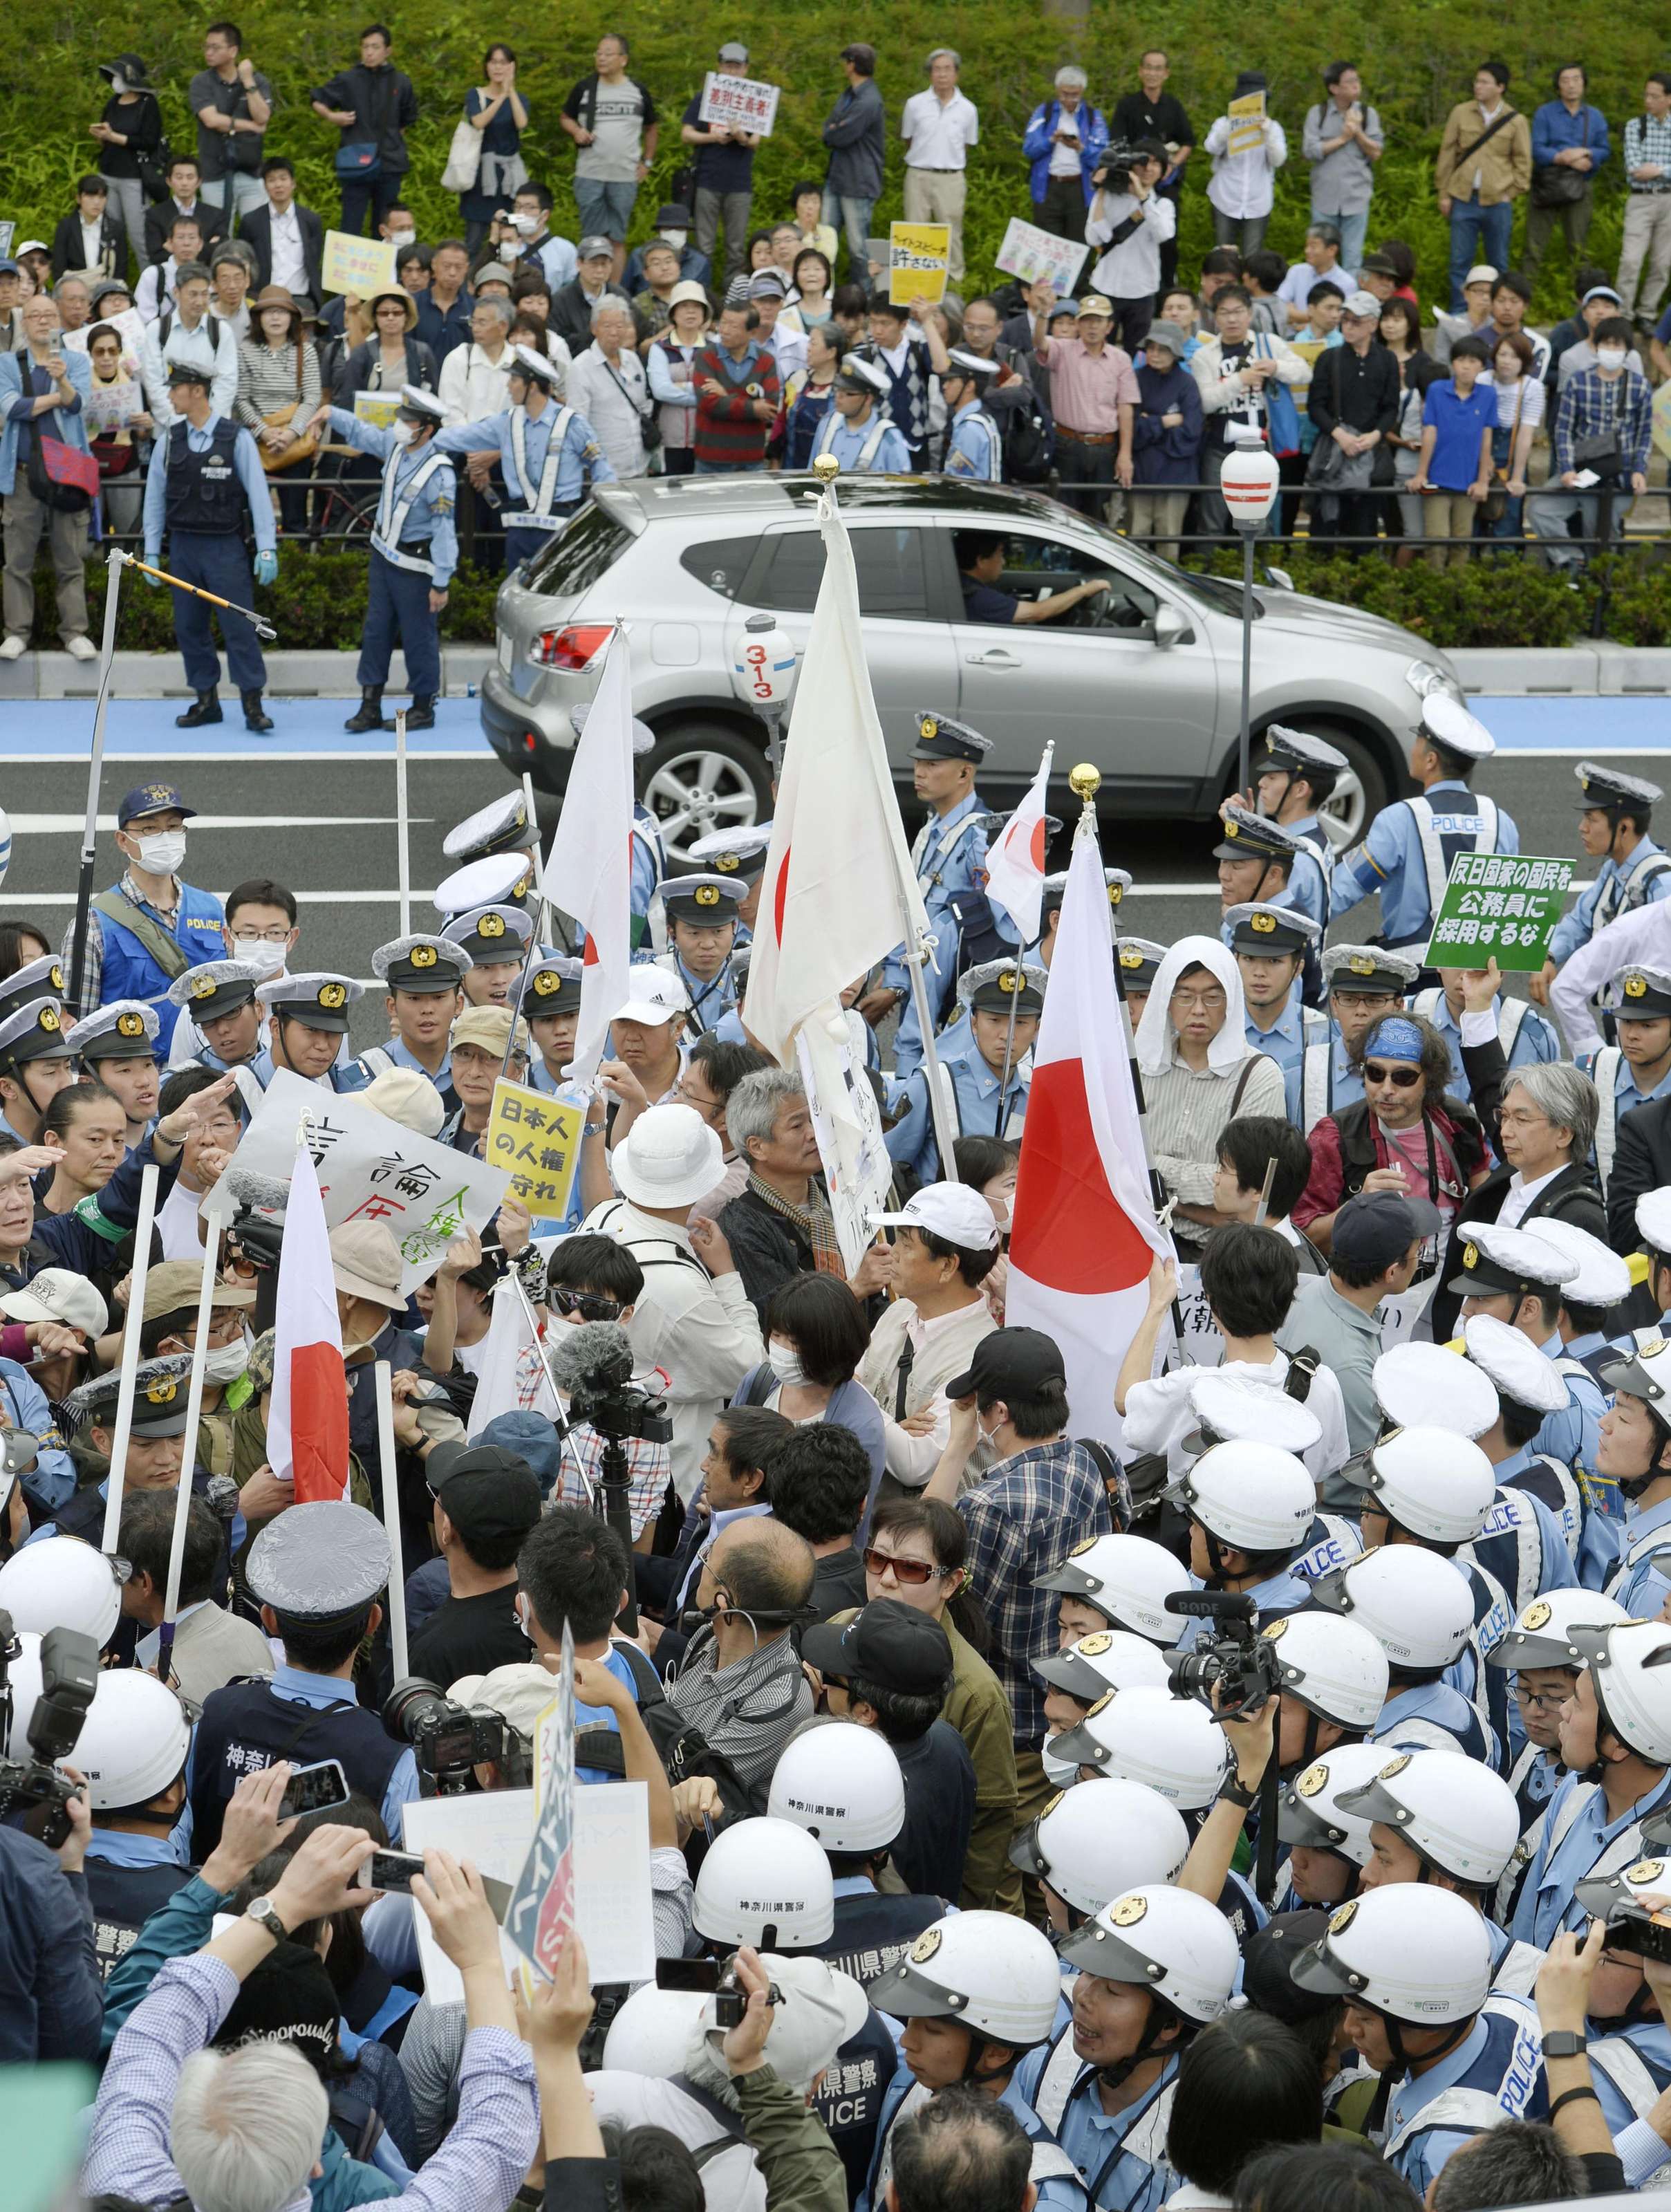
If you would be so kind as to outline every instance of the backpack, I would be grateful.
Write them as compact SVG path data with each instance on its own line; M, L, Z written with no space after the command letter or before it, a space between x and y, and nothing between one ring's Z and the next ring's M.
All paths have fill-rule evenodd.
M1024 484L1044 483L1049 477L1054 457L1054 431L1036 395L1006 410L1000 434L1003 480Z
M671 1784L699 1776L713 1779L720 1792L726 1821L764 1813L764 1789L757 1794L744 1781L727 1756L713 1749L699 1728L686 1720L667 1700L655 1670L637 1646L618 1639L613 1647L625 1656L633 1676L641 1716ZM575 1739L575 1764L601 1770L612 1779L624 1778L624 1758L620 1735L616 1729L599 1726L578 1729Z

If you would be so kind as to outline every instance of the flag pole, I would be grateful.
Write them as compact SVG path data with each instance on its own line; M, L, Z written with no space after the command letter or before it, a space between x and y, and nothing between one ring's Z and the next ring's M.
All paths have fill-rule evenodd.
M106 1502L100 1548L108 1556L115 1553L121 1512L126 1454L131 1435L145 1295L160 1170L154 1159L143 1170L135 1238L135 1256L129 1279L128 1302L124 1327L118 1407L107 1484Z
M1013 1061L1018 1000L1024 978L1022 957L1018 952L1014 968L1015 987L1011 994L1003 1066L995 1117L994 1138L1002 1141L1005 1133L1006 1111L1006 1097Z
M529 821L536 830L535 841L531 849L536 905L533 943L537 945L543 945L550 925L549 902L545 892L544 861L538 834L538 820L533 781L531 772L525 771L520 781Z
M398 709L395 716L398 887L400 934L404 937L410 933L410 897L407 729L407 710L404 708Z
M568 1449L588 1502L594 1502L594 1486L581 1461L573 1437L573 1431L562 1402L534 1309L513 1266L501 1280L512 1285L522 1305L533 1346L554 1395L557 1397L560 1419L556 1424L561 1447Z
M183 1458L176 1498L157 1664L158 1679L168 1680L179 1606L199 1422L201 1414L215 1290L217 1284L221 1242L228 1208L212 1200L205 1224L205 1243L197 1303L188 1392Z
M391 1553L388 1610L394 1680L399 1681L409 1674L409 1661L404 1583L404 1566L392 1393L392 1369L389 1361L380 1359L374 1364L384 1522Z
M118 548L111 547L107 557L107 576L101 641L100 684L95 702L69 981L69 1002L77 1019L80 1016L96 855L98 806L104 751L106 713L112 677L121 574L130 557Z

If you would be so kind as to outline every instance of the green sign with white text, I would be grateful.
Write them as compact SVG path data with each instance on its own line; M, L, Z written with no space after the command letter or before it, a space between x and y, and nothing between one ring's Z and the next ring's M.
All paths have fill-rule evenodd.
M1537 971L1546 963L1552 933L1560 918L1575 866L1571 860L1463 853L1456 858L1425 956L1426 965L1440 969L1484 969L1493 957L1503 971Z

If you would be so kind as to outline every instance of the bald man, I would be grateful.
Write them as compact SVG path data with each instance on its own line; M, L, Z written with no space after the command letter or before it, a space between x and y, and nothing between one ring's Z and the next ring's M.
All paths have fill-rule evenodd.
M787 1741L813 1712L813 1698L788 1632L809 1619L816 1559L806 1540L769 1517L735 1522L720 1532L703 1561L696 1600L705 1623L695 1635L666 1696L684 1719L699 1728L711 1747L728 1757L764 1812L769 1776Z

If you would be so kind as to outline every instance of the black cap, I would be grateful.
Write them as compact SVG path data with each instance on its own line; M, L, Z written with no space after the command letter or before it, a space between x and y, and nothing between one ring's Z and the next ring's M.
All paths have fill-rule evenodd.
M1024 1398L1050 1382L1066 1383L1063 1357L1054 1340L1041 1331L1025 1327L1006 1328L991 1332L975 1345L969 1370L945 1383L945 1395L950 1400L985 1396L989 1399Z
M1320 1943L1328 1935L1329 1914L1321 1908L1309 1907L1273 1916L1264 1927L1251 1933L1243 1945L1243 1991L1249 2007L1293 2026L1332 2010L1340 2000L1332 1995L1313 1992L1297 1986L1291 1978L1291 1965L1309 1945Z
M1442 1220L1437 1208L1426 1200L1384 1192L1360 1193L1346 1200L1336 1215L1332 1242L1332 1255L1355 1267L1370 1267L1382 1272L1403 1257L1413 1243L1436 1233Z
M526 1535L541 1517L542 1497L538 1480L526 1460L501 1446L444 1442L431 1451L425 1472L429 1488L465 1540L494 1541Z
M340 2009L333 1987L318 1953L300 1944L286 1942L280 1943L244 1980L213 2041L213 2047L225 2051L269 2039L297 2049L324 2077L337 2050Z
M802 1656L822 1674L842 1680L856 1674L886 1689L903 1694L945 1695L951 1684L954 1661L949 1639L939 1621L896 1599L872 1599L844 1626L823 1622L805 1628L801 1638Z

